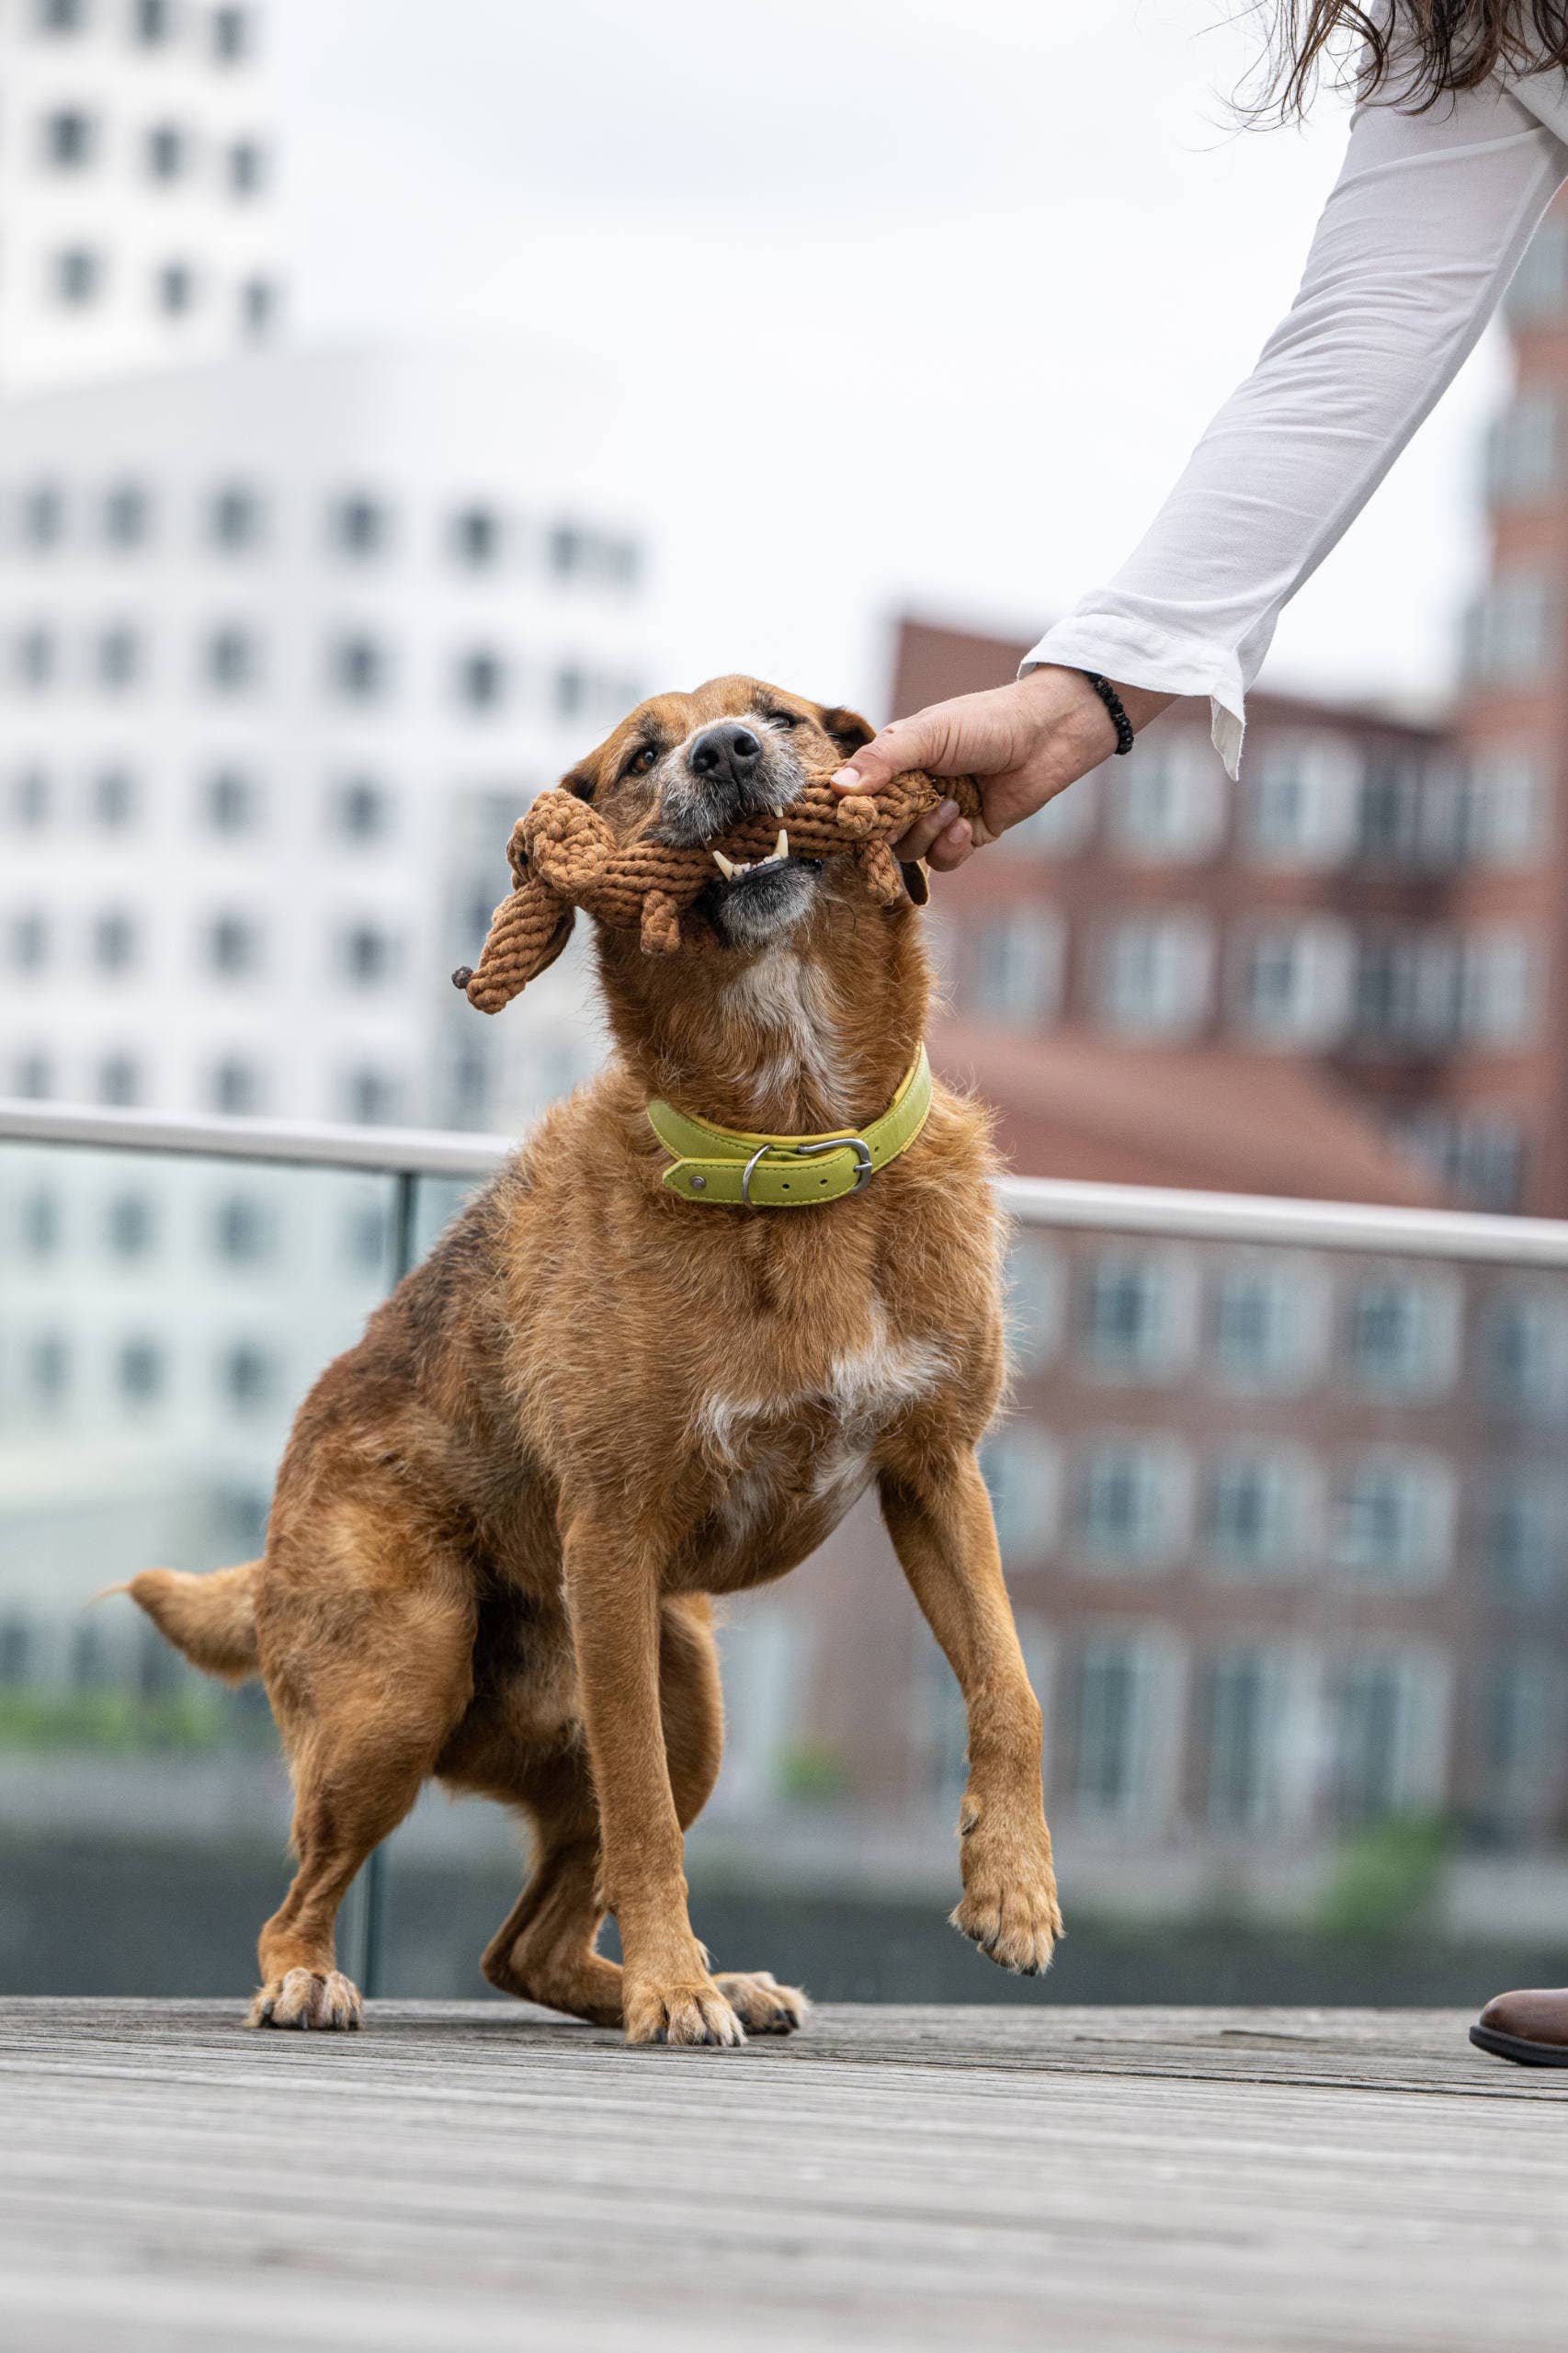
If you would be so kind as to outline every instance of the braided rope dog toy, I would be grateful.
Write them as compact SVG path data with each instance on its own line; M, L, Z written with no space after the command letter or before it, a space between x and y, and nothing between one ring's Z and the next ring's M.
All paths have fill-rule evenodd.
M514 828L507 851L514 890L494 912L478 967L459 969L451 978L476 1008L490 1015L505 1007L564 949L579 907L610 928L638 929L643 953L663 955L716 945L710 926L689 912L713 876L716 857L739 865L774 855L778 819L748 816L713 845L683 847L644 837L621 846L597 810L559 786L541 793ZM843 855L852 858L875 903L890 907L906 893L920 904L928 897L924 867L900 866L891 847L916 819L949 797L971 822L980 814L980 791L971 777L935 780L921 771L907 771L878 793L835 793L824 775L812 778L783 813L790 852L814 861Z

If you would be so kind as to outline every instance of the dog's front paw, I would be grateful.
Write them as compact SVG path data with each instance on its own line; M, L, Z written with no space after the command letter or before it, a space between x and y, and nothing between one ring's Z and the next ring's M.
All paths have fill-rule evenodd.
M623 1984L623 2002L627 2041L632 2044L734 2047L745 2041L745 2030L734 2007L712 1980L701 1979L676 1984Z
M337 1970L320 1973L298 1967L267 1983L257 1991L246 2021L248 2027L325 2030L351 2030L360 2028L364 2008L358 1988Z
M965 1896L951 1915L951 1923L999 1965L1015 1973L1039 1974L1049 1966L1055 1944L1063 1931L1055 1880L1048 1846L1044 1855L1019 1850L1009 1842L996 1841L979 1850L965 1848Z
M744 1973L722 1973L714 1983L739 2017L747 2034L790 2033L801 2026L811 2006L807 1996L800 1989L780 1985L769 1972Z

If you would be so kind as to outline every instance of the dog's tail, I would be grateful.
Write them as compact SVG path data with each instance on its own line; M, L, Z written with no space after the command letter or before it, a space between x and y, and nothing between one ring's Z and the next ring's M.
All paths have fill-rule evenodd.
M162 1568L142 1572L122 1587L166 1637L197 1667L233 1683L241 1683L260 1672L254 1601L262 1562L256 1561L200 1576Z

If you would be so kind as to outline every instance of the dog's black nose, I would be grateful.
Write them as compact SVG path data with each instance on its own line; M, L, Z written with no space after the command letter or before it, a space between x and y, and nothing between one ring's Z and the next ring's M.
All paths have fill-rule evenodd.
M688 767L693 774L707 780L742 786L753 779L762 756L762 745L754 733L739 722L716 722L702 731L693 743L688 755Z

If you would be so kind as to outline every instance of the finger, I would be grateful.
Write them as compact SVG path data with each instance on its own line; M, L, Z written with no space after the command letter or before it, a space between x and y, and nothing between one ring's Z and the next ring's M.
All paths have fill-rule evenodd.
M931 846L959 815L958 803L945 799L938 806L917 820L893 847L895 856L906 864L926 858Z
M876 790L911 768L929 768L941 754L946 731L934 709L892 722L832 776L831 782L838 790Z
M971 856L976 846L968 822L960 817L948 826L928 853L927 862L936 871L953 871Z

